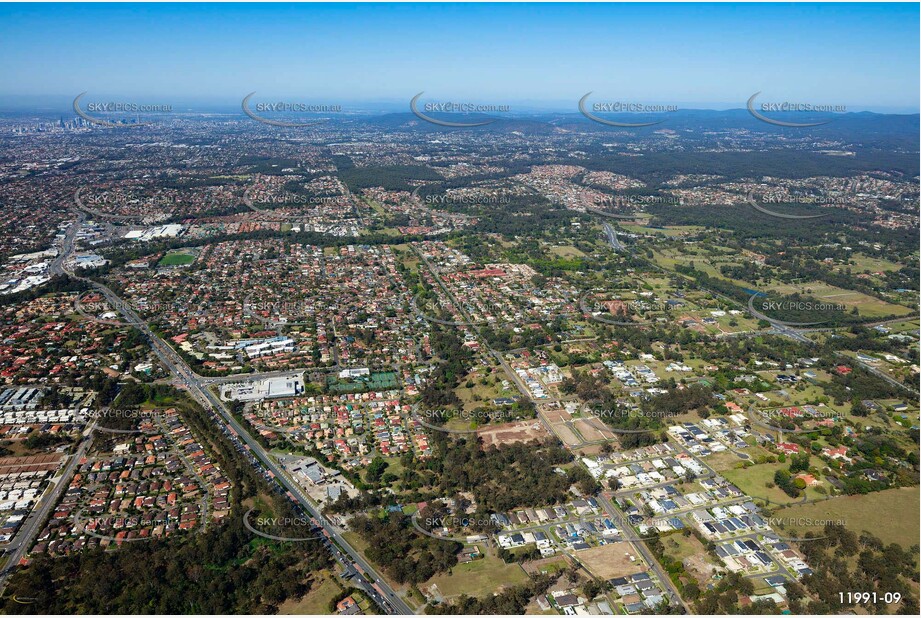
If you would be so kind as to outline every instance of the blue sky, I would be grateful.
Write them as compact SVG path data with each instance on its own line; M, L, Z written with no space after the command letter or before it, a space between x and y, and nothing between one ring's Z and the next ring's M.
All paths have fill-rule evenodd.
M384 5L169 4L117 5L104 4L0 4L0 95L75 95L83 91L154 103L196 99L235 102L253 90L266 100L296 99L312 102L405 101L423 89L432 99L567 107L589 90L600 100L626 100L704 108L742 107L749 96L760 89L764 101L798 101L849 106L848 110L919 111L919 8L917 4L676 4L558 5L418 4Z

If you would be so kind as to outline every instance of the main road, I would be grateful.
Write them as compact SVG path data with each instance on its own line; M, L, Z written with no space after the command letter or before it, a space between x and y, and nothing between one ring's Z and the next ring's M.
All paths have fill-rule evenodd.
M70 481L76 467L84 457L93 441L92 433L95 428L95 421L84 430L81 438L81 442L76 450L70 457L53 488L42 496L39 505L33 509L20 529L6 549L7 556L7 562L4 569L0 573L0 597L4 591L9 575L17 566L33 543L35 536L39 531L46 520L51 509L56 506L64 490L70 485Z
M691 613L690 608L681 597L673 583L643 542L628 540L627 542L639 552L645 561L654 572L671 600L672 604L681 605L687 613ZM508 364L501 352L490 347L487 342L477 335L482 347L494 356L510 379L516 386L524 398L534 403L526 386L518 375ZM472 323L469 315L464 308L444 284L437 271L427 258L419 251L414 248L417 255L429 270L433 278L443 292L451 301L463 318L468 324ZM599 494L599 502L604 508L608 515L620 521L625 521L622 513L603 494ZM545 416L539 405L534 405L538 416L544 426L568 448L567 444L557 436L552 424ZM713 473L709 466L705 467ZM546 400L551 402L556 400Z
M309 513L326 532L331 540L329 547L336 559L342 563L360 566L354 581L362 587L365 593L389 614L401 614L406 615L415 613L361 555L318 510L297 483L293 481L266 450L230 413L224 404L202 383L207 379L194 373L177 352L159 337L133 309L105 285L65 270L65 261L73 250L73 240L82 218L78 218L65 235L64 251L54 265L59 272L66 272L74 278L85 282L101 293L112 306L118 310L127 323L137 328L147 337L154 352L173 375L177 377L194 398L207 409L215 411L249 448L261 462L264 469L270 472L278 483L293 496L303 510ZM360 575L360 569L375 581L370 582ZM85 443L82 447L84 453L89 444ZM46 504L56 504L55 500L49 500ZM383 594L378 593L375 587L381 590Z
M359 577L358 583L366 583L365 592L389 614L414 614L412 610L362 556L341 535L338 531L316 508L297 483L293 481L259 442L252 437L248 430L236 420L222 402L202 383L202 379L193 372L175 350L154 333L145 322L127 304L122 302L108 287L91 280L83 279L103 294L113 307L117 307L126 321L142 331L148 338L154 351L167 368L180 379L186 388L201 405L218 413L224 421L244 442L262 463L263 467L274 475L275 480L294 497L303 509L310 513L329 536L348 556L352 564L356 564L375 580L369 584ZM382 596L374 590L374 584L384 592Z

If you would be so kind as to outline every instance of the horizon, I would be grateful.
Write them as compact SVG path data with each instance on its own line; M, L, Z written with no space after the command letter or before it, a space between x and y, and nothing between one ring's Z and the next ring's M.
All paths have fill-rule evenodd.
M363 105L403 105L420 90L435 99L503 103L547 111L565 111L589 90L598 97L717 111L743 108L748 97L759 90L772 100L847 106L848 111L919 113L918 5L893 3L727 4L502 5L478 4L323 4L307 5L173 4L142 5L0 5L0 49L7 60L0 70L0 103L16 99L71 98L84 91L99 97L117 96L132 100L156 98L229 106L253 90L270 100L316 100L320 91L324 99Z
M110 93L86 92L83 103L89 100L160 104L173 105L172 113L227 113L242 114L241 103L244 95L233 101L228 97L169 97L153 94L129 96ZM400 113L410 113L409 104L412 96L407 96L405 100L391 99L335 99L315 95L305 96L271 97L257 92L256 100L267 102L276 101L335 104L343 106L341 111L334 114L343 116ZM0 114L31 112L48 114L73 113L72 106L76 95L42 95L16 94L0 95ZM469 96L464 101L505 104L511 107L502 117L513 117L538 114L579 114L577 97L567 103L559 100L489 100L483 97ZM673 104L678 108L668 115L690 112L717 113L747 112L745 101L708 103L650 100L642 103L657 105ZM837 117L856 114L921 116L921 110L905 107L858 105L847 105L845 111L832 113ZM626 99L626 97L598 97L596 92L591 98L605 101ZM425 101L440 101L450 99L446 97L425 96ZM609 112L616 116L634 112ZM758 98L766 98L763 92ZM156 111L147 114L157 115Z

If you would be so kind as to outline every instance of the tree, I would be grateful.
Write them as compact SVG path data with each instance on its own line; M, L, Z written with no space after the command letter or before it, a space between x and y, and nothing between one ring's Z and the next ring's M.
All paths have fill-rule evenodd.
M369 465L366 472L366 478L370 483L375 484L379 483L382 479L384 472L388 466L388 464L381 456L375 456Z

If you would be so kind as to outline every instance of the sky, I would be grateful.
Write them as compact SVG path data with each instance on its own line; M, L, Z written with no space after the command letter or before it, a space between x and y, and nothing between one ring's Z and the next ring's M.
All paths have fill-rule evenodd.
M919 7L917 3L765 4L321 4L159 4L0 4L0 102L19 95L73 97L82 92L145 104L200 100L236 102L254 90L262 100L320 102L345 105L366 102L405 102L422 90L432 99L568 109L590 90L596 100L668 104L705 109L742 108L750 95L762 91L759 101L786 101L847 106L848 111L919 112Z

